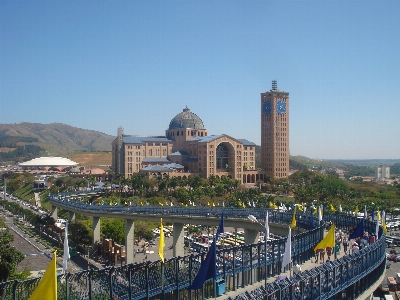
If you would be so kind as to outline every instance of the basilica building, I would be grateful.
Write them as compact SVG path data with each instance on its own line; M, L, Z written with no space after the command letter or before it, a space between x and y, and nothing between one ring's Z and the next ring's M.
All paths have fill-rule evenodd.
M118 128L117 138L112 142L112 169L115 174L122 174L125 178L129 178L133 175L144 171L151 178L160 176L181 177L199 176L207 179L212 175L219 177L224 176L237 180L242 183L254 183L258 180L264 180L264 172L255 170L255 144L245 139L237 139L226 134L214 135L209 135L201 119L187 107L172 119L164 136L141 137L130 135L125 135L122 128Z
M181 177L198 176L207 178L213 175L218 177L227 176L244 184L254 184L259 180L264 181L267 175L276 178L286 178L289 174L289 93L277 89L277 80L272 80L272 89L260 94L261 138L261 170L257 170L255 166L255 144L245 139L238 139L225 134L215 135L209 135L201 119L187 107L172 119L164 136L144 137L124 135L123 128L119 127L117 137L112 143L112 169L115 174L122 174L125 178L129 178L134 174L145 172L151 177L165 176L174 177Z

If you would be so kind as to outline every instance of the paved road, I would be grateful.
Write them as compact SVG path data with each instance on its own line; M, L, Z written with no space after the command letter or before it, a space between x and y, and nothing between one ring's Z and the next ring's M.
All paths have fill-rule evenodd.
M387 277L393 277L398 281L399 281L397 278L397 273L400 273L400 262L386 261L390 264L390 268L388 269L386 269L386 273L385 278L382 283L387 283ZM388 253L393 249L400 251L400 247L396 247L394 248L386 248L386 252ZM396 230L398 231L394 231L390 233L392 234L396 234L396 233L400 234L400 231ZM393 292L389 293L392 295L393 295L394 299L396 299L395 293Z

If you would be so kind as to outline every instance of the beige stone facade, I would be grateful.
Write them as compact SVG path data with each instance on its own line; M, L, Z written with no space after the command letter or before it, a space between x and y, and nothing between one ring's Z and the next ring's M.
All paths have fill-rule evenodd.
M261 94L261 162L262 170L256 170L255 161L255 144L245 139L237 139L225 134L217 135L209 135L201 119L187 108L173 118L165 132L165 136L149 137L144 137L124 135L122 128L118 128L118 135L112 144L112 169L115 174L123 174L126 179L140 172L145 172L151 177L161 176L180 177L186 177L198 175L204 178L208 178L212 175L220 177L225 176L236 179L245 184L254 184L259 180L264 181L266 175L270 175L276 178L286 178L289 174L289 93L277 89L276 81L273 81L272 90Z
M198 175L204 178L214 175L220 177L224 175L237 180L242 183L254 183L258 180L264 180L264 172L257 171L255 167L255 144L244 139L236 139L226 134L216 135L209 135L200 118L185 107L182 113L178 114L171 122L165 136L152 137L124 136L122 128L118 128L118 135L112 144L112 169L115 174L122 173L126 179L139 172L146 172L151 177L157 176L186 177Z

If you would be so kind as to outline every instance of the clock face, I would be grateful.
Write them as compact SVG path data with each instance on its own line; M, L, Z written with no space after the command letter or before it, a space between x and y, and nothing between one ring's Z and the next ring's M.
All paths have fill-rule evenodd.
M265 114L269 114L271 112L272 108L271 102L269 101L267 101L263 103L263 113Z
M281 100L277 102L276 105L276 110L278 114L284 114L286 111L286 103L283 101Z

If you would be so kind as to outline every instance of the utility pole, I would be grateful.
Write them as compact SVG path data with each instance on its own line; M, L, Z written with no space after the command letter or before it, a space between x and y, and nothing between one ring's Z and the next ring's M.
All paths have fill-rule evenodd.
M3 176L4 177L3 184L3 200L6 200L6 174L4 171Z

